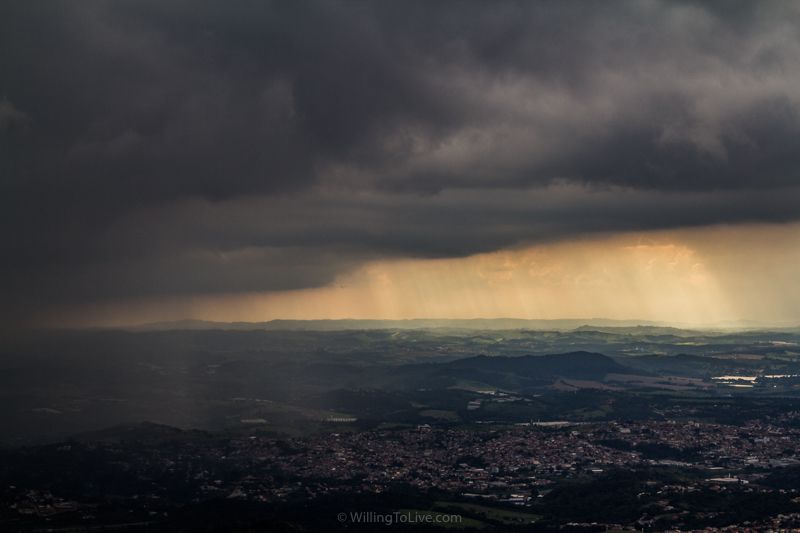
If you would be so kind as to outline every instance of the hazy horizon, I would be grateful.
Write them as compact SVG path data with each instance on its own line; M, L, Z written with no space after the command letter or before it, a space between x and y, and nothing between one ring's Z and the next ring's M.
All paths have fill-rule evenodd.
M445 318L414 317L398 319L384 319L351 317L341 318L272 319L261 321L220 321L190 318L163 321L97 326L77 326L65 329L116 329L136 331L196 329L230 329L259 329L263 327L274 330L299 329L313 331L375 329L453 329L494 330L528 329L534 331L570 331L584 327L606 329L658 328L669 329L707 331L755 331L784 330L800 328L800 322L767 322L755 320L724 321L715 323L695 324L637 319L616 319L600 317L566 317L545 319L514 317L477 317Z
M298 320L330 319L493 318L555 319L597 317L622 320L642 320L690 326L756 321L768 324L800 323L800 284L794 270L800 259L800 224L780 225L722 226L696 229L622 234L560 241L555 243L513 248L459 258L374 260L351 268L329 283L305 289L281 291L252 291L138 298L85 304L52 314L51 324L69 326L120 325L188 319L234 322L254 322L277 319Z

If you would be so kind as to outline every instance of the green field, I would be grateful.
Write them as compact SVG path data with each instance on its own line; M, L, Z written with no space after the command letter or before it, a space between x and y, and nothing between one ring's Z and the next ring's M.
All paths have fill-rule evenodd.
M541 519L541 516L536 514L510 510L469 503L459 502L455 502L439 501L434 504L434 508L444 510L455 512L462 512L477 518L506 525L521 525L533 523Z
M478 520L463 515L457 522L453 521L448 521L452 515L457 513L447 513L428 510L412 509L400 509L398 513L410 515L411 523L420 523L448 529L481 529L487 527L487 524ZM431 517L429 523L427 517Z

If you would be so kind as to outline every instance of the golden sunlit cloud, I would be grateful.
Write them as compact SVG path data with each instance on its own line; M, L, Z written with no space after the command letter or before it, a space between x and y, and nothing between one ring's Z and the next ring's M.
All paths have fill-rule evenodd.
M260 321L274 319L314 319L373 318L377 319L509 317L530 318L606 318L656 320L679 324L699 325L740 320L758 320L775 323L796 320L800 312L800 286L795 267L800 261L800 224L780 226L732 226L677 231L639 233L550 244L487 253L464 258L383 260L365 264L326 287L282 292L219 295L112 305L89 309L79 317L82 324L114 325L189 318L225 321Z

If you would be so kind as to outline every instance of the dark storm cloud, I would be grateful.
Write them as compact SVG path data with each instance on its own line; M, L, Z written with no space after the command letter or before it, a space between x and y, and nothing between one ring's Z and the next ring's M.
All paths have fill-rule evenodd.
M800 217L794 206L800 195L800 10L792 2L492 2L121 2L5 2L0 9L0 153L3 262L0 273L8 308L46 308L50 303L163 294L282 289L322 285L360 261L383 256L451 256L596 232L754 221L786 222Z

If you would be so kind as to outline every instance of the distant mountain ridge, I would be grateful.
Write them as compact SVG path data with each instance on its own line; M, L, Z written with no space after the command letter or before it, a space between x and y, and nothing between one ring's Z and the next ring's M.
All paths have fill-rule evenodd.
M419 330L428 329L481 330L584 331L595 331L620 334L651 335L668 335L683 336L700 332L722 332L735 330L764 331L799 331L800 327L796 324L784 324L778 325L748 321L726 322L702 325L676 324L649 320L592 318L557 319L485 318L463 319L430 319L419 318L395 320L367 319L339 319L293 320L279 319L261 322L224 322L193 319L104 328L129 331L212 330L245 331L322 331L373 330Z
M392 320L363 319L297 320L274 320L262 322L220 322L200 320L186 320L151 323L128 327L114 328L135 331L188 330L220 329L225 330L292 330L325 331L391 329L459 329L482 330L514 330L519 329L542 330L571 330L583 327L614 328L629 327L669 327L664 323L642 320L622 320L598 318L574 319L474 318L476 319L414 319Z

